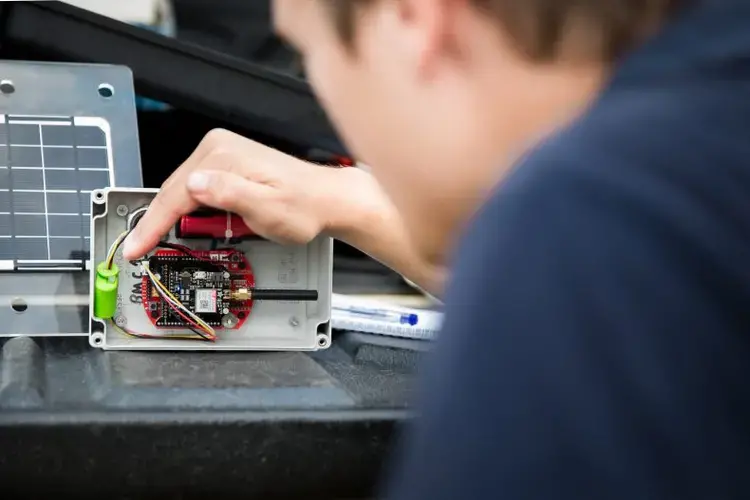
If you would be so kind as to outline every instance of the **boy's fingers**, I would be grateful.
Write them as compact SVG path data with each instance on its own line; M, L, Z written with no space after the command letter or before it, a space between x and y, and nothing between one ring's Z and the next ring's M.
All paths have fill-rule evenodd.
M138 259L154 248L161 238L167 233L180 217L196 209L197 205L190 195L185 185L187 176L193 171L201 168L201 164L211 151L202 143L184 163L165 181L156 197L152 200L149 209L123 244L123 256L129 260Z
M186 185L192 199L199 204L238 214L247 220L254 220L259 212L263 210L264 204L268 199L272 189L271 187L251 181L239 175L224 170L202 170L189 175Z
M185 189L184 194L179 190L171 190L166 192L161 192L152 201L149 209L123 244L123 256L128 260L138 259L155 247L163 236L168 233L173 225L178 221L181 216L191 212L198 208L198 204L190 197Z

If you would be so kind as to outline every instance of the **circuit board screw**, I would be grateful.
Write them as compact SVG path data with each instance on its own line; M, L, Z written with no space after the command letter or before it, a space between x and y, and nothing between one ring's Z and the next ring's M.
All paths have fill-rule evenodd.
M297 328L300 324L299 320L295 317L291 317L289 321L289 324L293 327Z
M230 313L231 314L225 314L222 318L221 322L223 327L231 329L236 327L239 323L239 319L235 315Z
M124 217L128 214L129 210L127 206L125 205L119 205L116 210L116 212L119 216Z
M120 315L115 318L115 323L118 327L123 328L127 325L127 320L124 316Z

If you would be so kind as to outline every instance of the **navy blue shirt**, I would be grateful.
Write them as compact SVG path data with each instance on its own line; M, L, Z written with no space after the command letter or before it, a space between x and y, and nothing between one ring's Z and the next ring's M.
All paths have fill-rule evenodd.
M739 0L700 1L619 65L612 82L584 116L539 146L522 161L475 218L460 246L447 296L444 329L425 373L424 392L415 426L406 434L405 451L392 478L391 498L395 500L532 499L750 499L750 2Z

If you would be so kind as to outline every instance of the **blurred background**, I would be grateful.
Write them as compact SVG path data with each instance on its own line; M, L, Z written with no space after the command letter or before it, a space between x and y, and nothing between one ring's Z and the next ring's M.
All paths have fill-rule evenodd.
M121 21L146 28L163 35L244 60L275 72L304 79L302 66L295 52L272 33L270 0L139 0L117 1L89 0L63 0L67 3ZM177 109L171 109L162 104L139 97L139 123L144 182L146 187L157 187L187 158L204 134L219 124L210 119ZM337 242L335 267L338 272L336 279L337 291L361 293L412 293L413 289L398 275L347 245ZM288 152L285 144L275 144L265 138L250 137ZM357 274L350 278L347 271Z
M270 21L270 0L129 0L120 2L96 0L64 0L68 3L122 21L150 27L158 31L201 46L251 61L287 74L300 75L301 69L295 54L272 33Z
M408 419L418 363L431 344L428 340L356 332L340 328L330 349L311 353L191 353L177 356L168 352L106 352L90 348L87 337L0 340L0 480L6 498L45 498L70 492L78 498L154 498L371 499L398 425ZM215 127L225 127L293 155L322 164L339 164L345 152L304 82L297 56L271 33L269 0L64 0L97 16L53 2L0 2L0 51L3 58L30 61L92 62L129 65L135 74L140 149L145 187L158 187L191 154L205 134ZM425 301L396 274L350 247L336 243L333 284L335 293L402 301ZM109 19L146 29L152 33L113 22Z

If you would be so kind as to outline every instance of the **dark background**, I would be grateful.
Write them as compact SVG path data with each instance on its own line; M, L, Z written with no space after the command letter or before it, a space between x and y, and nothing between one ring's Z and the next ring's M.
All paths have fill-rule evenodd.
M428 346L424 343L336 331L332 348L318 353L257 353L195 354L104 352L90 348L86 338L46 339L19 338L0 340L0 478L4 498L41 498L70 495L79 498L151 498L336 499L373 498L399 426L409 418L416 366ZM255 0L175 0L180 39L241 57L281 72L298 74L297 58L270 34L268 2ZM145 184L156 188L190 153L207 131L222 124L214 117L222 114L174 109L167 112L139 112L139 128ZM68 21L56 24L52 44L41 30L37 41L28 27L41 25L42 14L15 2L0 6L0 58L32 59L42 53L72 62L87 62L85 49L80 60L55 51L54 42L82 34L65 30ZM399 277L345 246L337 245L334 292L402 293L406 289ZM252 137L293 154L305 154L283 140L275 144L258 134ZM92 37L81 46L95 48L100 41ZM169 66L169 59L157 62Z
M270 24L270 3L266 0L241 1L237 0L213 0L209 2L202 0L174 0L178 29L178 36L182 39L233 55L251 60L290 74L300 74L301 70L298 57L273 35Z
M173 0L175 12L178 39L259 64L275 71L296 76L303 76L299 56L272 33L270 3L266 0ZM147 187L158 187L170 175L174 168L188 157L205 133L222 124L203 116L176 109L165 113L141 112L139 116L141 149L143 158L144 182ZM385 291L409 292L400 277L355 249L342 243L336 243L337 269L363 272L362 290ZM287 145L256 137L264 143L303 157L305 152L290 150Z

